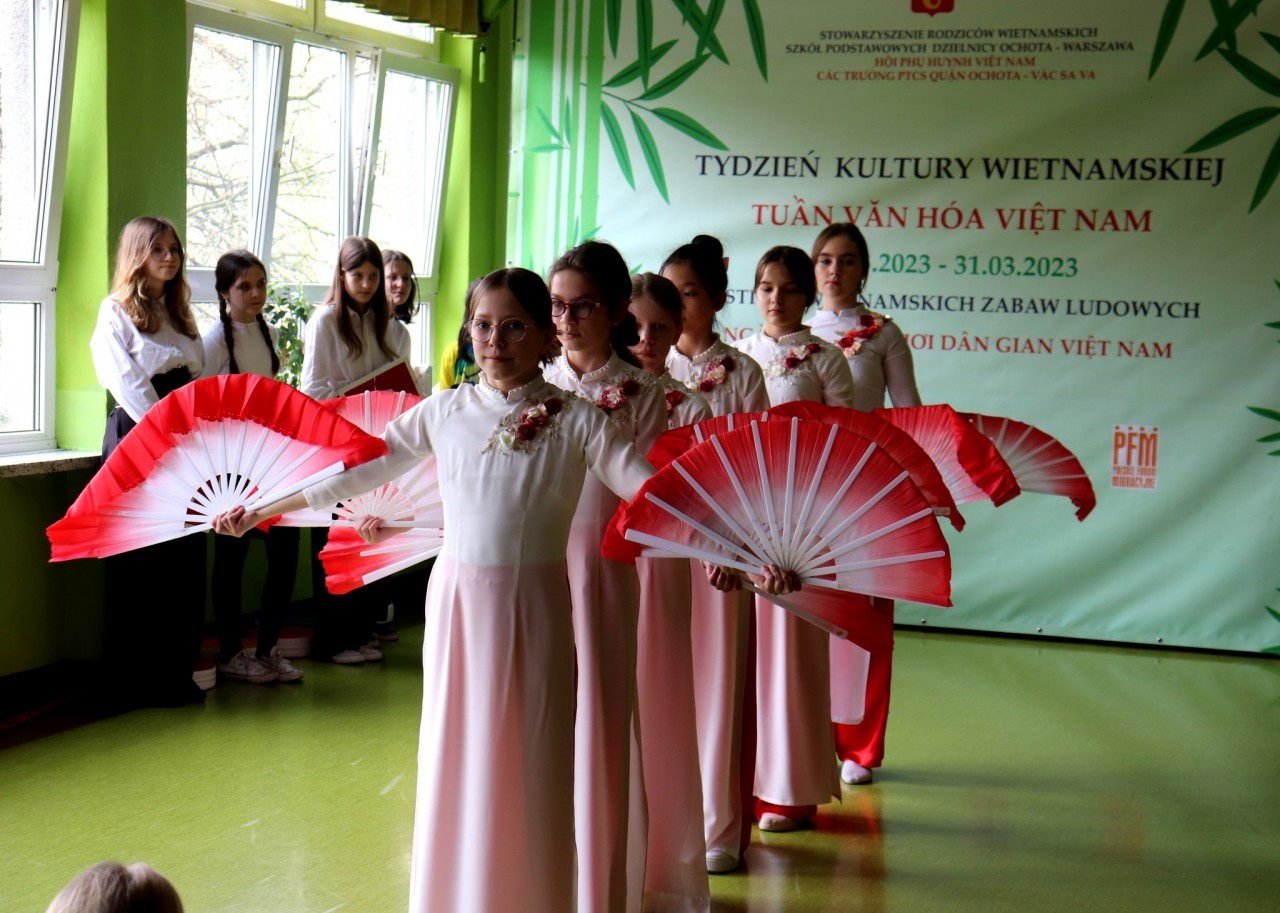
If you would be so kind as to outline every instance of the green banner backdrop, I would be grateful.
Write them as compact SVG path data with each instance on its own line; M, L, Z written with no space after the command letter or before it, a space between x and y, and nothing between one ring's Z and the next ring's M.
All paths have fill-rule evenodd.
M522 39L515 77L510 231L512 260L541 272L567 246L591 236L615 242L635 269L656 269L669 251L700 232L720 236L730 257L731 303L721 317L728 338L754 332L761 324L750 291L755 261L769 245L787 243L806 249L830 221L854 221L867 233L873 259L867 303L897 319L913 347L923 400L1031 422L1059 438L1082 459L1100 498L1094 514L1079 524L1066 500L1027 493L996 510L988 503L966 505L966 531L953 535L954 609L899 605L899 622L971 629L1257 652L1280 642L1280 601L1279 449L1280 225L1280 1L1083 0L1070 4L999 0L820 0L808 4L775 0L550 0L520 6Z

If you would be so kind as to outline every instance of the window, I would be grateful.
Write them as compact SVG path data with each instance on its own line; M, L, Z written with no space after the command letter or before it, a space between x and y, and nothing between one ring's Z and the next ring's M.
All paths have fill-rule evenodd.
M434 296L440 205L458 72L429 60L431 30L317 0L298 0L296 14L278 0L247 0L252 10L280 21L270 22L192 5L188 122L188 219L189 277L202 326L216 317L212 268L222 251L247 246L266 262L272 284L300 285L310 301L318 302L329 288L340 241L350 234L370 235L382 246L404 250L414 259L424 316L414 322L414 363L424 364L431 347L429 309ZM391 48L417 50L416 57Z
M0 5L0 452L30 451L54 448L54 331L57 252L72 66L78 5L64 0L15 0Z

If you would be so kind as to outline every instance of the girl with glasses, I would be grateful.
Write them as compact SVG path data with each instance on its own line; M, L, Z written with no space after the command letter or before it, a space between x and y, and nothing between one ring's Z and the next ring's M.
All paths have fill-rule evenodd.
M635 568L600 557L601 541L619 500L602 485L588 480L573 520L568 558L578 670L574 801L577 818L578 864L578 910L582 913L604 913L637 908L643 885L628 881L628 853L641 860L645 849L643 820L629 814L632 789L642 795L641 771L630 770L634 719L638 609L638 583ZM631 279L625 262L615 247L590 240L566 252L551 267L549 278L553 317L563 354L548 367L548 379L594 404L623 437L644 453L667 425L665 397L653 377L637 366L628 348L639 340L629 310Z

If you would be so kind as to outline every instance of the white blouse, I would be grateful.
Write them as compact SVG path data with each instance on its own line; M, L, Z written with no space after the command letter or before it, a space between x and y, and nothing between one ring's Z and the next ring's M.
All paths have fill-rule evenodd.
M738 348L758 363L763 370L770 403L774 405L801 400L853 408L855 398L853 378L847 360L839 348L813 335L806 326L775 341L763 331L738 341Z
M874 336L864 340L856 354L843 349L853 374L856 392L854 407L864 412L885 406L886 388L895 408L922 405L916 384L911 351L900 328L890 317L872 311L861 303L855 307L838 311L819 311L813 318L811 328L813 334L834 344L847 332L860 328L862 316L883 317L886 322Z
M691 357L683 355L673 346L667 355L667 367L671 376L706 397L715 416L739 412L757 412L769 408L769 398L762 372L757 364L717 337L708 349Z
M99 382L134 421L138 423L159 398L151 382L152 377L179 368L188 368L194 380L203 373L203 347L200 339L186 336L170 323L167 317L161 327L152 333L142 333L114 299L108 296L102 301L90 343L91 356Z
M637 450L623 440L605 413L539 377L506 395L488 385L481 376L477 383L435 393L390 423L383 434L389 453L304 491L310 506L326 510L339 501L370 490L397 477L430 454L436 458L444 511L445 538L442 556L470 565L513 567L532 563L563 562L571 523L588 469L618 496L629 500L654 470ZM513 435L521 415L553 398L559 398L562 408L524 442Z
M350 352L338 329L338 304L325 303L316 307L307 322L304 337L304 358L300 391L316 399L326 399L338 397L342 388L399 358L410 359L410 333L397 319L389 318L386 332L386 341L394 357L388 358L377 345L373 311L366 311L357 329L364 343L362 350L358 354Z
M713 417L710 403L701 393L695 392L666 372L657 377L667 402L667 429L681 427L709 419Z
M273 377L271 354L257 322L242 323L231 319L232 337L239 373L254 374L265 377ZM230 355L227 348L223 322L217 321L203 337L205 376L213 376L230 372ZM268 325L272 346L277 346L278 335L275 327Z

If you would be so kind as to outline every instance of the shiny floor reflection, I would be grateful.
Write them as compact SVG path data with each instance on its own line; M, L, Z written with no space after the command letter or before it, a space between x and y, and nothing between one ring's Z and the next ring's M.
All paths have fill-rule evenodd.
M824 807L813 831L757 836L740 873L712 878L715 911L885 911L1273 911L1280 877L1280 665L1270 660L900 631L887 764L870 787L845 787L842 803ZM408 628L383 665L354 668L307 662L305 684L294 686L219 685L204 707L142 711L31 740L0 750L0 911L40 910L74 872L105 858L148 861L175 881L191 913L397 911L406 905L420 682L418 628Z

